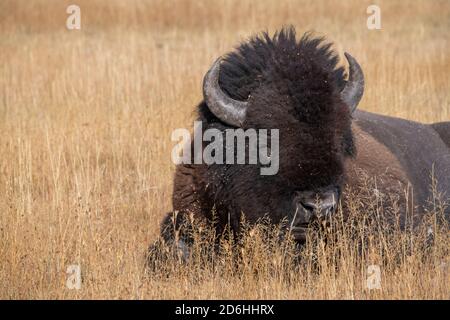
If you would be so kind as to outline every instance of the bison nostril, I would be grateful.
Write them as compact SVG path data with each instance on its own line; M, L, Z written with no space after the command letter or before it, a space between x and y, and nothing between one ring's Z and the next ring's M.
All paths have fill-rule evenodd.
M302 201L300 204L305 212L320 217L324 217L332 215L336 210L337 207L335 203L331 204L329 203L323 203L315 204L311 202L307 202Z
M332 215L335 211L335 206L331 206L327 208L324 211L326 217L328 217Z
M316 218L323 219L327 217L331 217L337 209L338 194L333 190L327 191L318 193L310 192L306 192L298 193L294 199L294 203L295 207L298 212L299 216L299 220L303 221L308 222Z
M309 211L314 212L316 210L316 206L312 204L303 202L301 202L302 207L306 210Z

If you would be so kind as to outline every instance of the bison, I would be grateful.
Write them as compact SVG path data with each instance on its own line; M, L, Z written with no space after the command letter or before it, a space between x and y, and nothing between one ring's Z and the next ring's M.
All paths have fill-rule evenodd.
M406 190L412 190L410 199L403 200L402 204L404 212L411 203L415 210L423 211L431 194L431 169L438 183L436 190L446 197L450 196L450 122L429 125L392 117L356 110L364 91L364 76L360 65L350 54L344 53L348 63L348 77L344 68L339 66L339 57L324 38L307 33L297 40L294 28L288 26L270 37L266 32L255 36L215 62L205 76L203 88L204 100L198 105L198 118L204 130L213 128L222 132L231 128L275 128L279 130L279 171L273 175L260 175L259 164L179 164L176 169L173 193L173 211L166 216L161 226L162 236L166 242L173 243L175 232L180 232L187 216L206 221L215 221L214 227L220 235L226 227L238 234L242 216L252 224L267 215L274 224L287 218L289 230L297 242L302 243L312 222L333 216L343 195L349 187L360 186L363 172L368 177L379 177L376 192L398 195L398 199L404 199ZM188 250L189 241L181 238L179 245L182 250ZM202 148L209 144L204 142Z

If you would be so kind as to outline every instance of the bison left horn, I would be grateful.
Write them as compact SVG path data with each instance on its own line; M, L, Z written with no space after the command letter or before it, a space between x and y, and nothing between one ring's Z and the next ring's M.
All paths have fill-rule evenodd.
M341 92L341 98L344 103L349 107L351 114L356 110L357 106L361 99L363 95L364 91L364 75L362 70L360 66L356 60L351 55L346 52L345 55L348 61L349 65L349 78L344 88Z
M203 92L205 101L212 113L222 121L232 126L238 127L242 127L245 120L247 107L247 102L235 100L233 99L223 92L219 85L219 77L221 58L218 58L204 77L203 88Z

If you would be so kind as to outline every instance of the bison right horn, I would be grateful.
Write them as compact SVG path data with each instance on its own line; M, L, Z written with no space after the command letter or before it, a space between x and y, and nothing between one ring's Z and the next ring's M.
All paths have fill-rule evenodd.
M349 54L345 51L345 55L348 61L349 65L349 78L344 88L341 92L341 98L344 103L349 107L351 114L356 110L357 106L361 99L363 95L364 91L364 75L362 70L360 66L356 60Z
M219 75L221 58L218 58L204 77L203 88L204 99L211 112L223 122L232 126L238 127L242 127L246 117L247 102L235 100L233 99L223 92L219 85Z

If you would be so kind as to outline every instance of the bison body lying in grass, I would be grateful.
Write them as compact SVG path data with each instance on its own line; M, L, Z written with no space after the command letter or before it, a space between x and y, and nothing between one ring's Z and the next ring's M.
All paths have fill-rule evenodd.
M253 223L267 216L274 224L286 220L286 229L299 244L305 241L307 232L316 224L326 224L342 203L344 212L346 204L341 201L349 191L362 187L366 178L377 177L372 192L395 200L401 212L425 212L427 202L432 196L432 181L437 181L434 191L445 197L450 197L450 122L430 125L356 110L364 91L363 71L357 61L347 53L348 75L338 64L339 58L323 40L307 34L298 41L292 28L282 30L271 38L265 33L242 44L233 52L216 61L204 78L204 100L198 107L198 120L202 122L203 131L214 128L221 132L230 129L277 129L279 133L278 158L280 167L275 175L261 175L260 164L179 164L176 170L173 194L173 212L169 213L162 223L162 236L167 243L177 243L182 252L188 254L191 241L187 232L192 219L213 223L218 236L228 229L235 235L239 234L241 218ZM405 215L401 215L400 224L405 224ZM204 142L203 149L209 144Z

